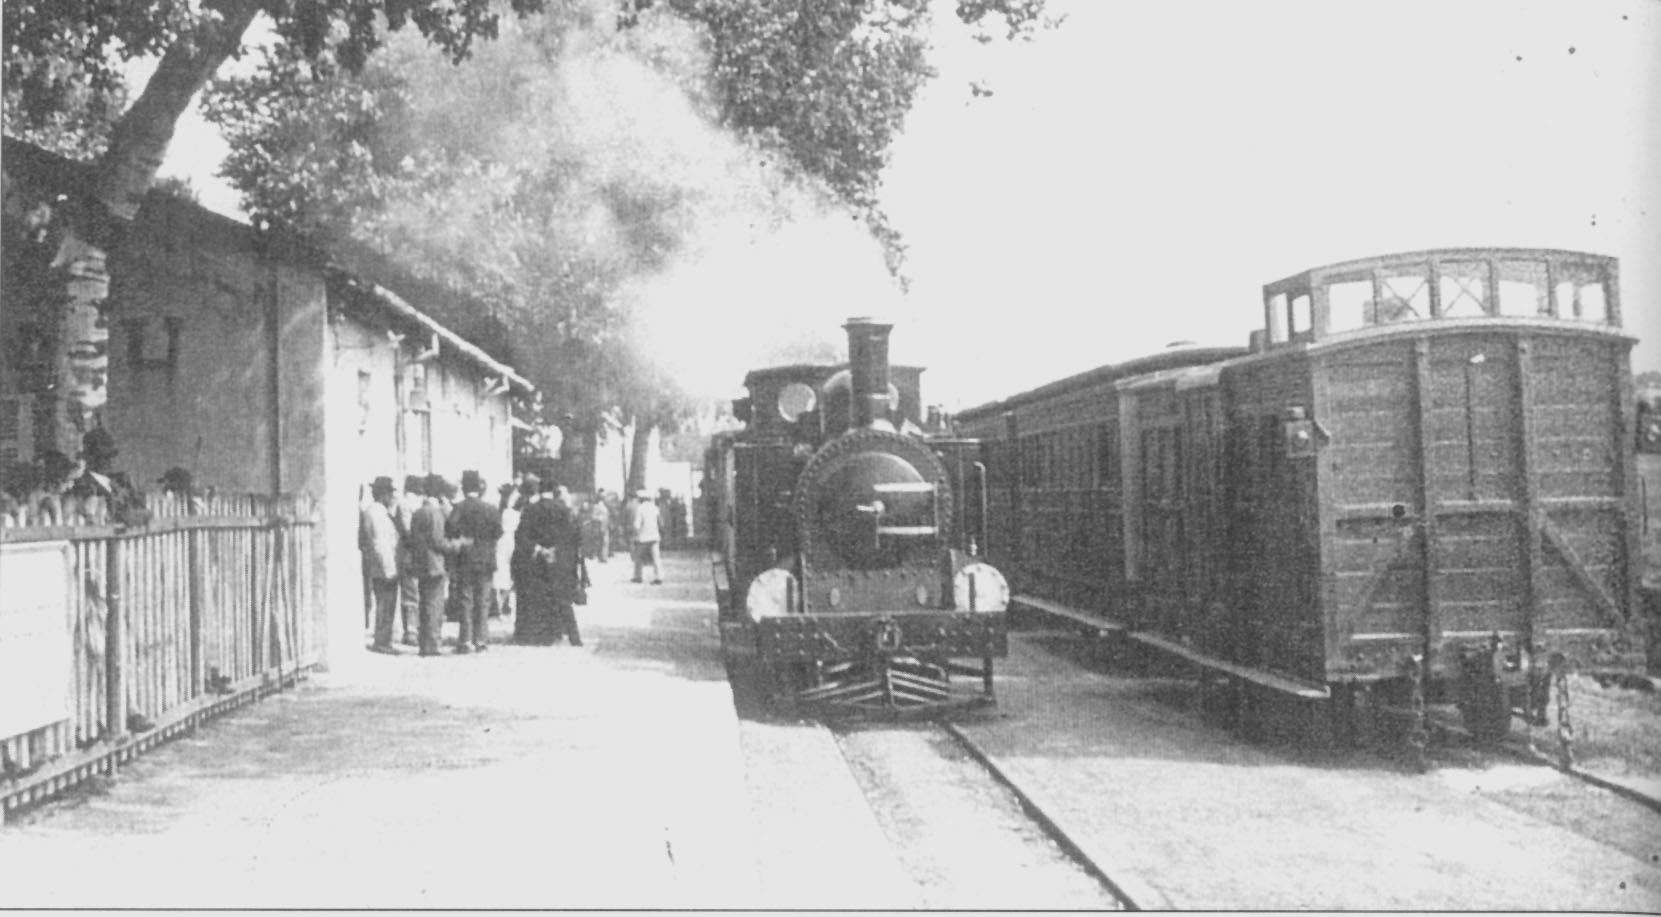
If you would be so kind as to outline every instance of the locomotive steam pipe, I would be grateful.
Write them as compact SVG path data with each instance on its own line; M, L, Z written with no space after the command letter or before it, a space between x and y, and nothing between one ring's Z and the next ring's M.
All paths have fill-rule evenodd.
M893 424L889 417L889 374L888 341L893 325L867 317L849 318L844 328L848 334L851 390L850 405L850 424L855 429L869 427L892 430Z

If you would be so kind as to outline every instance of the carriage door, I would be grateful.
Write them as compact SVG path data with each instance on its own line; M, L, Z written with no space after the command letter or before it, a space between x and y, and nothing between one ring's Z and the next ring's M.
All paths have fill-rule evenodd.
M1526 630L1529 576L1526 558L1529 525L1524 476L1523 408L1515 339L1510 336L1464 335L1420 339L1415 348L1423 491L1422 525L1425 569L1425 633L1434 645L1476 643L1498 629L1506 638Z
M1166 634L1180 637L1184 603L1184 572L1187 562L1187 548L1183 525L1182 470L1183 451L1178 417L1160 417L1156 426L1144 418L1141 447L1142 493L1141 543L1138 571L1147 603L1142 623ZM1156 400L1144 397L1143 404Z
M1631 605L1621 451L1622 421L1616 396L1626 376L1609 343L1549 334L1472 335L1422 341L1418 350L1425 436L1430 632L1446 649L1478 643L1496 630L1509 644L1542 638L1555 648L1568 649L1571 643L1596 644L1596 634L1622 628Z

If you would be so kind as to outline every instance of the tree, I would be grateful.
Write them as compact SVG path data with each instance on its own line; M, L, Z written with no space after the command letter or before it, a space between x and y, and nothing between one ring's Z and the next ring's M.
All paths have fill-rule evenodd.
M555 395L559 412L590 419L614 408L634 423L637 437L690 412L690 403L641 348L641 280L661 271L718 223L775 225L808 199L845 206L885 246L890 270L899 271L903 247L876 202L888 148L922 82L933 74L925 59L928 0L628 0L565 4L511 26L463 71L450 71L414 42L396 42L359 74L315 71L290 50L277 48L254 75L220 82L210 94L209 113L234 142L227 171L257 217L326 238L352 238L383 250L411 270L470 291L513 327L530 377ZM1037 23L1042 4L995 0L958 5L965 20L998 19L1023 36ZM675 115L647 125L637 110L669 91L681 98Z
M37 423L42 445L74 452L79 433L93 423L107 399L109 256L154 180L180 116L214 73L241 50L252 22L262 12L272 17L274 40L319 70L360 71L388 33L409 25L457 62L469 56L475 39L495 36L500 18L487 0L157 0L18 0L8 3L3 25L5 56L0 72L5 84L6 128L64 134L57 148L96 153L88 191L50 212L57 294L30 305L54 318L55 380L42 395ZM107 117L120 90L124 62L157 56L155 71L130 107L114 120ZM545 0L510 0L513 11L522 14L540 8ZM97 134L107 124L107 140Z

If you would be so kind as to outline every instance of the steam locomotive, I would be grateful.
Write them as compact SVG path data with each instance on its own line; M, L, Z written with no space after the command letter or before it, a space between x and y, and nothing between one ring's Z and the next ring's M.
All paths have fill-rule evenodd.
M1444 249L1374 257L1314 268L1264 287L1261 326L1246 349L1181 348L1082 374L958 414L959 430L987 440L995 560L1009 573L1020 603L1073 616L1193 665L1254 731L1358 735L1386 711L1409 720L1408 740L1423 751L1426 703L1456 704L1472 735L1492 742L1508 732L1513 717L1546 726L1551 695L1565 755L1572 737L1565 673L1572 666L1632 666L1641 652L1637 589L1642 562L1634 432L1661 440L1648 415L1636 416L1614 259L1585 253L1531 249Z
M735 689L768 702L821 712L922 713L994 702L994 659L1007 654L1007 584L999 571L978 556L986 534L984 466L979 442L945 436L931 417L926 431L920 403L920 368L888 365L889 324L857 317L844 324L850 346L848 365L792 365L753 370L744 380L748 396L733 403L744 430L718 435L706 455L704 493L713 524L712 565L723 654Z

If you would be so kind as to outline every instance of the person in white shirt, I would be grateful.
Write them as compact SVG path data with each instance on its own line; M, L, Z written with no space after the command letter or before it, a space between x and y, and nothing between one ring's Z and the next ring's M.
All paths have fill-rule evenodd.
M641 584L644 567L650 564L653 574L652 585L661 585L660 526L660 516L659 509L644 489L637 493L637 501L632 511L633 550L634 574L632 582Z
M374 614L374 635L371 651L389 654L398 653L392 644L392 632L398 601L399 576L398 555L400 536L391 511L396 501L394 484L389 476L376 477L371 486L373 501L363 508L360 514L359 545L363 555L363 570L373 598Z

